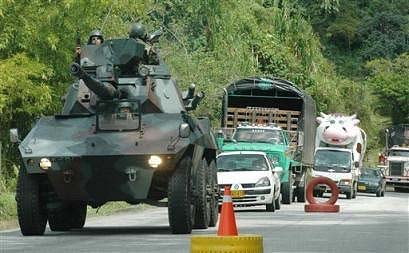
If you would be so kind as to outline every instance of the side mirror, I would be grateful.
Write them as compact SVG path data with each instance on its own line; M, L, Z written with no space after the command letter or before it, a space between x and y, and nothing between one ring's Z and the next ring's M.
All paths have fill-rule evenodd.
M359 164L360 166L359 162L354 162L354 166L355 168L359 168Z
M283 168L278 166L276 167L274 167L272 171L275 173L281 173L283 170Z
M12 128L14 129L10 129L10 142L13 143L20 143L21 141L19 137L18 130L17 128Z

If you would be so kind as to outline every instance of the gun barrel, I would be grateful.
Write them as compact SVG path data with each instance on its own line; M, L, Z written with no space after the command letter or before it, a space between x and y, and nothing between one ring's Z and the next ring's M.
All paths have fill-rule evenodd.
M115 86L108 82L103 82L91 76L84 71L78 63L75 63L71 64L70 69L71 74L83 80L86 86L97 95L102 98L105 99L109 99L118 98L119 96L119 92Z

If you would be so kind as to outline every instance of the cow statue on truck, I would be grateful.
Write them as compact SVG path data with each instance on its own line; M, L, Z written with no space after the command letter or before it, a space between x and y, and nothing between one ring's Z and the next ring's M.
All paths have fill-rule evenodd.
M362 165L366 147L366 134L358 125L360 121L355 117L357 115L347 116L336 114L328 114L321 113L321 117L317 117L317 122L319 125L316 132L316 148L314 158L313 176L325 176L337 182L340 193L345 194L348 199L356 198L358 179ZM315 194L321 196L327 189L324 185L316 187Z

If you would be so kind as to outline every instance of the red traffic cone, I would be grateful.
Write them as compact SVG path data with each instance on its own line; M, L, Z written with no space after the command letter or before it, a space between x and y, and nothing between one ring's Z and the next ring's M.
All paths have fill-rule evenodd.
M219 224L217 236L237 236L238 234L235 218L230 187L226 186L224 190L223 202L222 205Z

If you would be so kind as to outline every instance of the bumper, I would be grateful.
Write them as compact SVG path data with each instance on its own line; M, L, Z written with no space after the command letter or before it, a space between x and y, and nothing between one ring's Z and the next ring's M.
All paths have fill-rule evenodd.
M386 184L391 186L405 188L409 189L409 177L387 177L386 180Z
M371 193L376 193L379 189L380 187L377 185L373 186L375 185L362 184L358 184L358 187L357 188L358 192Z
M270 204L273 202L274 198L273 191L271 191L271 188L249 188L247 189L243 189L245 193L246 194L242 197L238 198L234 197L232 199L234 207L235 206L250 206L263 205ZM225 190L221 189L221 196L218 201L219 205L222 205L224 191Z
M352 188L351 189L351 185L341 185L337 184L338 188L340 194L350 193ZM331 192L331 190L329 186L325 185L317 185L314 189L314 191L321 192Z

